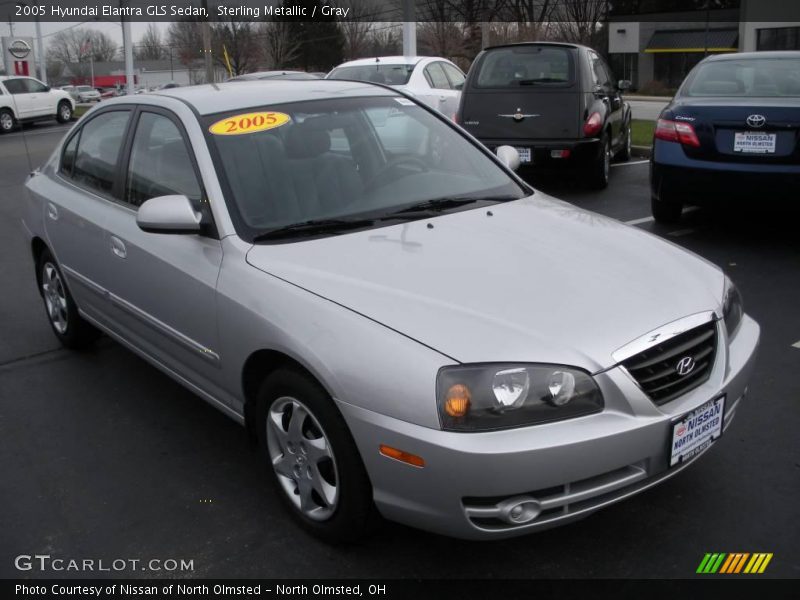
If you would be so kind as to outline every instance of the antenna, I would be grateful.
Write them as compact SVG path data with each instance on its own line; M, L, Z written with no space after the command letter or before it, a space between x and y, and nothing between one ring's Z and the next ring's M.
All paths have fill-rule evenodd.
M19 123L23 141L25 149L26 156L29 168L29 175L34 170L26 137L24 124L20 119L16 119ZM21 115L20 114L16 101L15 94L11 93L10 95L12 102L14 106L14 110L17 115Z

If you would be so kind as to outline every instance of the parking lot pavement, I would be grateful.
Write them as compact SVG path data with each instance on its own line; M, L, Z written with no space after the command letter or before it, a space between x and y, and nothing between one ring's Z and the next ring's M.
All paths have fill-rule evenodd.
M705 552L774 552L766 577L800 575L797 509L800 456L797 442L800 350L791 346L800 340L800 288L797 277L800 260L795 213L771 208L766 197L724 219L705 211L693 211L680 226L663 227L646 220L637 226L694 251L725 268L741 288L747 310L762 325L762 345L750 395L722 440L691 468L666 483L569 526L505 542L466 543L386 523L363 545L340 548L329 547L304 534L288 519L239 427L116 343L105 338L92 352L76 354L56 349L35 289L31 261L18 226L27 161L17 139L0 136L0 267L4 291L0 298L0 577L19 576L12 565L14 555L43 553L62 558L193 558L196 576L265 577L691 577ZM633 221L649 217L646 163L631 163L613 168L610 188L597 194L553 180L540 184L555 196L615 218ZM37 163L44 159L63 131L28 139Z

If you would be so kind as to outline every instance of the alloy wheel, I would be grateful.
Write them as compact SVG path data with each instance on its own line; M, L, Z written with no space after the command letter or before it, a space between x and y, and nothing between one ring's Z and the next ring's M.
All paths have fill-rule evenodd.
M58 271L52 263L48 262L43 265L41 286L48 316L52 325L58 333L63 334L66 332L68 325L67 301L64 286Z
M14 123L13 117L7 112L0 113L0 127L4 131L10 131L13 129Z
M266 424L267 444L271 462L281 487L294 506L307 518L317 521L325 521L334 514L339 498L339 478L335 458L328 438L319 422L308 407L296 398L280 397L270 407Z
M70 107L66 104L63 104L60 109L61 113L61 118L65 121L69 121L71 117L72 112Z

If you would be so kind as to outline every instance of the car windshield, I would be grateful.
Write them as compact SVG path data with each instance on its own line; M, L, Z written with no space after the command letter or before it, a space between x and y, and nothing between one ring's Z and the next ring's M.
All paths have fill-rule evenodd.
M572 54L569 48L555 46L537 46L528 45L499 48L488 50L480 64L475 86L481 88L502 88L526 85L570 84L574 80L572 61Z
M691 96L730 97L800 97L800 58L753 58L747 59L713 61L699 65L692 78L688 81L687 85L680 95Z
M319 100L267 106L205 117L204 123L221 180L229 188L231 211L243 237L252 239L265 232L300 224L348 220L348 225L361 218L363 228L429 216L431 211L442 211L524 197L529 193L483 152L439 118L404 97L378 97Z
M366 81L391 85L404 85L408 83L414 68L414 64L386 64L376 63L367 65L357 66L340 67L335 69L328 75L327 79L340 79L349 80Z

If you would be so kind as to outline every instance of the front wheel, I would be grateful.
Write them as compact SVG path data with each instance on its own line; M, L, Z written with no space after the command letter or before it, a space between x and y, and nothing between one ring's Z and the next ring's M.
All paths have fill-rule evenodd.
M0 112L0 130L4 133L10 132L14 130L16 123L13 113L7 109L2 109Z
M363 462L343 418L324 389L301 369L281 369L268 376L262 385L258 398L257 421L259 444L275 483L278 495L301 525L315 535L329 542L352 542L364 537L374 517L371 486Z
M72 117L73 111L72 107L70 103L66 101L61 101L58 106L57 111L56 118L59 123L66 123L70 121Z

